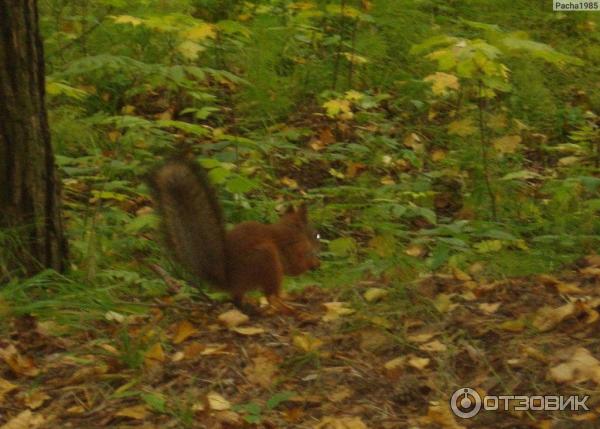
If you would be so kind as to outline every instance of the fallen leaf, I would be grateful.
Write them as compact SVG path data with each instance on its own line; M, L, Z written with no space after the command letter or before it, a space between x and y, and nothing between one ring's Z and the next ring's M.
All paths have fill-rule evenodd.
M427 415L420 418L419 420L425 424L431 424L431 423L439 425L444 429L464 429L464 426L460 425L456 422L455 418L449 407L449 404L445 402L430 402Z
M155 343L145 352L144 356L145 364L149 367L165 362L166 356L162 347L160 343Z
M336 320L343 316L354 314L355 310L346 307L348 304L344 302L329 302L322 305L326 308L326 314L322 318L323 321L328 322Z
M526 325L525 321L522 319L516 319L514 320L508 320L499 324L498 327L503 330L511 332L521 332L525 329Z
M184 320L177 325L176 331L172 341L175 344L179 344L184 341L188 338L198 333L198 330L188 321Z
M215 392L209 392L206 397L209 407L213 410L220 411L227 410L231 408L231 404L224 397L219 394Z
M369 288L363 295L366 301L369 302L373 302L381 300L383 298L388 295L388 291L386 289L378 288Z
M324 417L312 428L317 429L368 429L367 425L358 417Z
M35 390L25 395L24 402L26 406L32 410L34 410L42 406L45 401L51 397L47 393L40 390Z
M0 427L0 429L35 429L39 427L45 423L45 419L44 416L37 414L37 415L32 413L31 410L26 410L21 412L6 423Z
M3 399L5 395L18 387L18 385L16 385L2 378L0 378L0 405L3 401Z
M144 420L148 415L148 411L145 405L137 405L124 408L115 413L115 416L131 418L137 420Z
M418 334L408 335L407 338L408 341L418 343L424 343L428 341L438 334L432 333L420 333Z
M502 304L499 302L497 303L482 303L478 305L478 308L487 314L492 314L496 312Z
M430 359L428 358L412 357L408 359L408 365L418 370L422 370L426 368L429 364L430 363Z
M577 308L575 303L571 302L557 308L548 307L544 307L538 310L532 323L535 328L543 332L551 330L566 318L575 314Z
M346 399L350 398L354 393L352 389L347 386L339 386L335 391L331 392L327 395L329 400L335 403L338 403L343 401Z
M218 320L228 328L232 328L240 325L245 323L249 321L249 317L245 314L236 309L233 309L219 315Z
M24 375L29 377L33 377L38 375L40 371L35 365L31 358L21 355L17 350L14 345L10 344L5 347L0 349L0 356L16 375Z
M437 340L435 340L428 343L424 344L420 346L419 347L420 350L428 352L442 352L447 350L447 348L444 344Z
M259 356L252 359L252 365L248 365L244 370L244 373L251 384L258 385L265 389L269 389L276 380L276 375L278 371L278 365L273 360L263 356Z
M241 335L249 336L258 335L263 333L266 331L262 328L258 327L236 327L229 329L232 331L237 333Z
M323 341L319 339L308 334L297 335L293 336L292 342L296 347L305 352L312 352L317 350L323 345Z
M552 367L549 371L549 377L559 383L581 383L590 380L600 385L600 361L593 356L587 349L580 347L576 349L568 360L556 366Z

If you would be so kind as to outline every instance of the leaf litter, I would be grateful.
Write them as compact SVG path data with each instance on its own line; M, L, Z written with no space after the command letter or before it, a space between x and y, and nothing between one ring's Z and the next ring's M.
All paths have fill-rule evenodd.
M111 317L97 322L93 330L70 330L49 320L37 320L30 316L11 319L8 334L0 342L0 428L110 427L287 428L527 428L600 427L600 348L598 310L600 306L600 259L589 256L581 268L555 276L547 275L487 282L456 269L451 275L430 275L407 287L400 300L393 285L379 284L376 289L365 282L347 294L310 287L291 296L291 302L302 302L311 319L273 314L249 317L225 304L217 306L203 302L192 302L187 308L163 306L151 310L146 317ZM448 400L459 387L470 387L485 395L589 395L588 411L484 411L474 418L465 421L453 415Z

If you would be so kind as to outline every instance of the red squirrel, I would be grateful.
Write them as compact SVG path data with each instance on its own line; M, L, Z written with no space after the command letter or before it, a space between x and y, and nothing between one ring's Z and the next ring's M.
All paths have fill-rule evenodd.
M281 300L283 275L296 276L320 266L318 255L318 236L309 224L306 205L302 205L297 209L290 207L275 224L265 224L253 221L242 222L226 232L220 205L206 173L202 167L188 160L174 158L151 173L150 183L165 229L169 247L175 254L176 259L192 274L231 294L234 304L242 308L245 292L252 290L262 290L271 304L279 309L291 311Z

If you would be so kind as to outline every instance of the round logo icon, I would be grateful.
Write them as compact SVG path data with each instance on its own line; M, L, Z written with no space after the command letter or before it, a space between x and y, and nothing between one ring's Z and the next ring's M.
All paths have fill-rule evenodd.
M457 417L467 419L476 416L482 408L482 401L480 396L473 388L460 388L454 392L450 400L450 405L453 412Z

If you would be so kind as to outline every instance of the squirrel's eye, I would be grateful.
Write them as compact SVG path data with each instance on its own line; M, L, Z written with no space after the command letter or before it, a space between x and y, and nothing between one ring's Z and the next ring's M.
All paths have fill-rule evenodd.
M316 240L320 240L321 237L319 233L317 233L319 232L315 233L315 238Z

